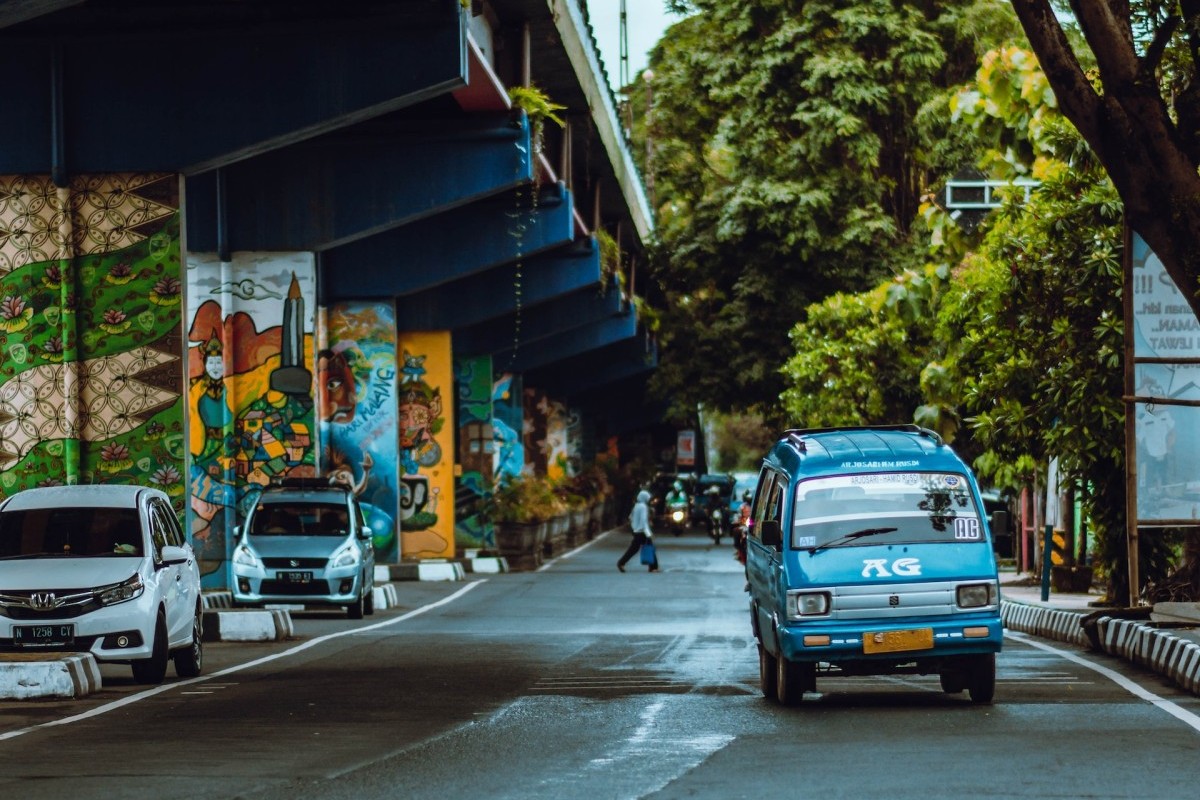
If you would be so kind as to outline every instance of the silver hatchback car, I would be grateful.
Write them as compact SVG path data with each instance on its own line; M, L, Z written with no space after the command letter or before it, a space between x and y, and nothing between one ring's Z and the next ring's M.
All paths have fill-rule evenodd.
M233 601L239 605L295 604L344 607L350 618L359 619L373 613L374 557L372 535L352 490L316 479L287 479L280 484L261 489L239 528L233 556Z

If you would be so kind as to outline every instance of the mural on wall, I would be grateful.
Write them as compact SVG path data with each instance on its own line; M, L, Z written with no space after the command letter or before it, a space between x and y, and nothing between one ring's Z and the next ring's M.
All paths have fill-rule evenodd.
M494 451L493 456L493 473L497 481L523 474L525 467L523 433L524 427L522 377L518 374L504 373L494 377L492 391Z
M454 550L453 404L450 400L453 383L450 332L404 332L398 338L398 350L401 356L397 411L400 482L400 503L401 557L406 558L453 557Z
M490 356L454 359L455 383L458 399L458 461L462 471L456 484L455 501L456 514L455 541L458 548L469 549L495 548L495 538L491 523L482 512L490 496L493 479L493 457L495 446L493 424L492 391L492 360Z
M336 475L354 488L373 536L377 563L396 563L400 557L398 530L399 477L398 473L396 320L394 306L389 302L359 301L334 304L327 311L328 348L317 353L317 390L323 474Z
M564 403L552 400L542 389L526 388L524 392L524 405L525 421L524 442L527 464L532 466L534 472L556 480L573 473L569 471L568 432L568 414Z
M6 496L28 487L80 483L143 484L166 490L178 512L183 512L184 462L179 180L176 174L104 174L74 176L66 187L56 187L48 176L0 176L0 495Z
M194 423L190 427L189 524L206 588L224 588L239 504L244 503L251 488L288 476L315 476L313 349L315 267L312 253L234 253L232 262L222 262L213 254L188 254L189 314L189 412Z

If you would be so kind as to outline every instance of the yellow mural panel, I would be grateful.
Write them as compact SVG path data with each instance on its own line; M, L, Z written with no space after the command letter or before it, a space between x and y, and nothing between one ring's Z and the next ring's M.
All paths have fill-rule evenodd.
M454 555L454 404L451 338L449 331L404 332L399 335L398 346L401 366L397 418L399 443L401 557L410 559L450 557Z

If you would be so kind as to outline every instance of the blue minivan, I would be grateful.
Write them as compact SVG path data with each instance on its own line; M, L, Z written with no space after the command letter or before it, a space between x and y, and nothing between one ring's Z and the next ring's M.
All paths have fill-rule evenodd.
M936 433L914 425L788 430L764 459L754 497L746 564L753 632L758 644L761 692L787 706L799 703L805 691L815 692L819 675L937 674L945 693L967 692L974 703L991 703L995 687L995 659L1002 642L998 574L983 504L973 472Z

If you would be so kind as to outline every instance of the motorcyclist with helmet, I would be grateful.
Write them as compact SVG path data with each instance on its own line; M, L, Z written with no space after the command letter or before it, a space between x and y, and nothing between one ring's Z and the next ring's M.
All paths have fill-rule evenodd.
M671 530L677 536L684 532L687 527L690 516L689 499L680 481L675 480L671 490L665 495L665 506L667 522Z

